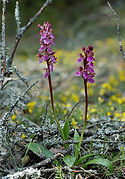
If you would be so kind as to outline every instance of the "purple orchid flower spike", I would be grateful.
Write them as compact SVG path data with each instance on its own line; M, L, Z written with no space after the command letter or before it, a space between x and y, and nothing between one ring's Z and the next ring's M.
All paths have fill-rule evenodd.
M57 63L56 58L54 54L56 53L54 51L53 53L51 46L54 45L54 36L52 32L51 25L49 22L46 22L42 25L38 24L38 28L40 28L40 46L41 44L38 55L39 61L39 63L43 63L43 61L46 61L48 69L47 70L45 69L46 71L44 75L44 78L47 78L53 70L53 64Z
M91 83L94 83L95 82L93 78L95 75L94 67L94 63L93 63L95 59L92 57L94 56L93 49L95 49L91 46L88 46L88 48L85 48L83 45L82 50L84 54L81 54L80 52L79 57L81 57L77 59L77 63L83 63L83 66L80 66L79 65L78 70L75 74L75 76L80 76L82 77L87 81Z

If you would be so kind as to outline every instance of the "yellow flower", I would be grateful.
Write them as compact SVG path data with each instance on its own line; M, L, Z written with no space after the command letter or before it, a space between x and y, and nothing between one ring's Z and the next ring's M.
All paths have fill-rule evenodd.
M99 95L103 96L105 94L105 90L103 89L102 88L99 92Z
M33 101L26 104L28 105L26 106L30 107L34 107L36 103L37 102Z
M67 101L67 97L65 96L64 96L61 98L63 102L66 102Z
M116 112L114 112L114 116L116 117L120 117L120 114Z
M122 104L122 99L121 98L117 98L117 100L118 104Z
M16 115L15 114L11 116L11 119L14 120L16 119Z
M65 115L67 111L65 110L63 112Z
M73 117L72 120L73 121L71 121L74 128L77 129L78 129L77 123Z
M114 109L113 105L112 107L111 105L110 110L113 111Z
M125 122L125 117L122 117L121 120L123 122Z
M112 86L108 83L103 83L102 85L102 89L108 89L110 92L112 90Z
M105 100L100 97L98 97L98 101L101 103L105 102L103 101Z
M72 125L75 126L77 125L77 123L74 119L73 117L72 120Z
M94 83L88 83L87 86L88 88L92 88L93 87L97 85Z
M102 86L103 90L105 88L107 88L107 83L103 83Z
M125 97L123 97L122 100L123 104L125 101Z
M29 113L32 113L33 110L32 109L28 109Z
M115 77L116 76L111 75L113 76L110 76L109 81L109 83L115 86L118 86L118 82Z
M123 111L122 116L125 117L125 112L124 113Z
M77 94L73 93L71 97L71 98L74 102L78 102L79 100L79 98Z
M64 106L68 108L72 105L69 103L68 103Z
M124 81L125 79L125 73L122 69L119 73L119 77L120 81Z
M114 95L113 95L110 97L112 101L117 101L117 97Z
M98 109L94 108L90 110L92 111L90 112L95 113L97 110Z
M109 84L108 83L107 88L110 92L112 90L112 86Z
M23 133L21 136L22 139L25 139L26 137Z
M108 104L110 106L113 104L112 101L109 101Z
M111 116L111 112L107 112L107 116Z
M33 113L32 112L36 103L37 102L34 101L27 103L27 105L29 109L28 108L29 113Z

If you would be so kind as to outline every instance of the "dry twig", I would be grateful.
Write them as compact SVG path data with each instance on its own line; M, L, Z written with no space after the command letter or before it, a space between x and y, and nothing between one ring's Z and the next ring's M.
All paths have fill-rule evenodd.
M117 34L120 47L120 50L122 54L124 61L125 59L125 52L123 48L122 41L121 43L120 29L120 22L118 14L112 7L110 3L107 1L107 3L109 7L113 13L114 17L115 16L117 24L116 30Z
M35 16L30 19L29 22L23 27L19 29L21 30L17 31L17 33L14 47L12 51L12 53L8 61L7 66L7 70L10 66L11 67L15 53L18 45L23 35L26 31L36 20L48 5L52 3L52 0L46 0L42 7L40 9L35 15Z
M2 15L2 25L1 40L1 72L3 77L4 69L5 71L6 59L6 25L5 27L6 21L6 5L7 1L5 0L3 0Z

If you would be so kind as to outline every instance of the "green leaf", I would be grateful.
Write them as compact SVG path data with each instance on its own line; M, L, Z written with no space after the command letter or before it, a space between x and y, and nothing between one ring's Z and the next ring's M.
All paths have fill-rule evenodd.
M69 125L69 121L70 120L66 119L65 124L63 129L64 137L65 135L65 140L68 140L70 127Z
M106 167L112 172L114 171L114 167L111 161L108 160L103 158L97 158L92 160L91 160L87 162L83 165L83 168L85 168L89 165L91 164L95 164L102 165Z
M63 159L66 164L70 167L72 167L75 162L76 158L75 156L67 155L63 158Z
M49 158L53 156L53 153L49 150L41 145L37 143L31 143L29 147L29 151L30 150L38 156L40 156L42 154L47 158Z
M74 137L74 141L78 142L78 143L75 144L75 154L76 160L75 164L77 165L77 161L80 151L79 144L78 144L80 139L80 137L77 131L78 130L75 130Z
M77 163L78 165L85 161L87 159L94 156L97 156L97 154L88 154L83 156L77 161Z
M79 134L78 134L77 130L75 130L74 137L74 141L79 142L80 138Z

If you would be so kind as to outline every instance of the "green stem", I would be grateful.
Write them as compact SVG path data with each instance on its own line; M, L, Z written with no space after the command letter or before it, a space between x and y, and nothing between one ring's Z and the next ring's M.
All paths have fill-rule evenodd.
M53 92L51 79L51 75L48 76L49 87L50 91L51 103L53 114L54 118L59 129L62 136L63 140L65 140L65 137L63 131L57 118L55 112L54 103ZM47 60L47 65L49 73L50 75L49 64Z
M26 157L29 150L31 144L33 140L32 138L30 142L31 143L29 143L26 151L23 159L22 160L22 168L23 168L25 160L26 160Z
M85 93L85 111L84 122L82 131L79 143L79 147L80 149L83 137L85 131L87 120L88 104L88 98L87 87L87 83L86 79L84 79Z

